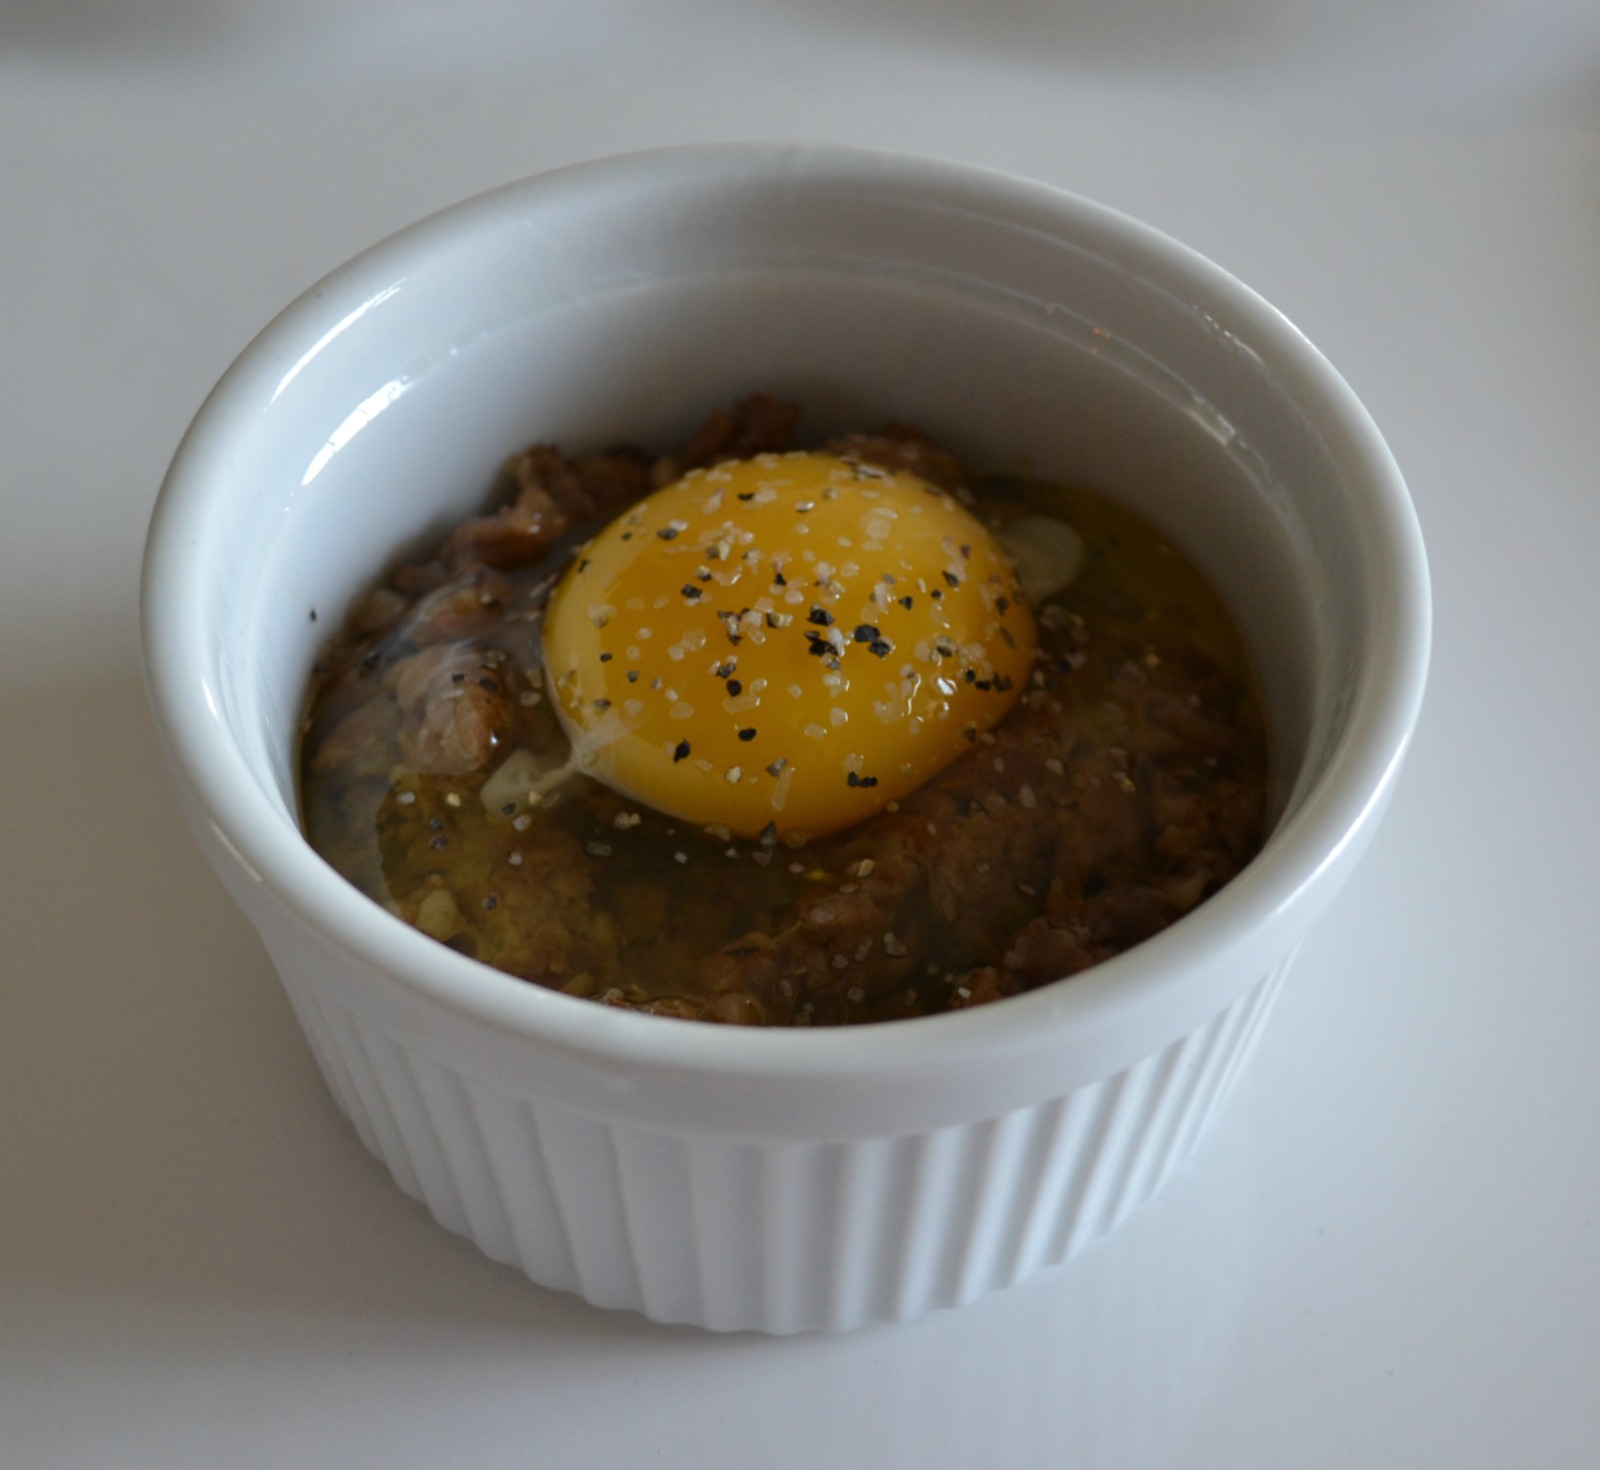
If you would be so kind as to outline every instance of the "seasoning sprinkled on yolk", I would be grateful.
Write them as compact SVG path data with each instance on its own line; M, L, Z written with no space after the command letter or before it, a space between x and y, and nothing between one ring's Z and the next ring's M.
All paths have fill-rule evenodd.
M912 475L814 453L761 456L692 472L625 511L579 553L549 602L543 654L557 709L581 770L669 815L745 836L821 835L862 821L916 788L1006 715L1027 682L1037 632L1010 565L982 525L949 494Z

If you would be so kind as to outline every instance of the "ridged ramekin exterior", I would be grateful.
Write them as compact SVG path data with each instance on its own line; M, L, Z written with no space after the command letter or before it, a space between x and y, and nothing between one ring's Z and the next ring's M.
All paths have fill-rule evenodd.
M633 1309L659 1322L782 1334L906 1320L1011 1286L1076 1254L1152 1196L1195 1145L1233 1088L1278 993L1291 955L1206 1024L1126 1069L1060 1096L973 1123L907 1135L808 1142L676 1133L631 1120L583 1113L482 1078L389 1033L371 1017L342 1005L291 964L281 966L286 989L336 1101L403 1190L425 1204L438 1222L546 1287L573 1292L599 1307Z

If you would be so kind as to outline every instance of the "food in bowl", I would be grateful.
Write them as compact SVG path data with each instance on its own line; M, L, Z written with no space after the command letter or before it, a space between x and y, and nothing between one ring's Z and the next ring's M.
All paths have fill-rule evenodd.
M151 528L144 573L144 642L152 701L195 838L265 945L327 1087L365 1145L439 1222L543 1285L664 1321L785 1333L904 1320L1015 1284L1080 1252L1156 1194L1218 1119L1272 1011L1294 952L1359 861L1394 789L1424 689L1429 625L1426 559L1403 480L1375 425L1334 369L1280 314L1214 265L1136 222L1050 187L949 163L852 150L766 145L678 149L564 169L462 204L379 245L311 289L244 351L199 412L172 464ZM758 383L803 403L818 441L890 417L931 427L967 465L1032 467L1063 482L1094 485L1164 529L1221 592L1247 635L1272 749L1269 838L1236 877L1177 923L1067 982L903 1025L696 1026L518 981L428 938L347 883L304 839L297 773L305 690L328 633L399 548L427 545L473 510L507 453L552 439L586 451L628 431L649 445L679 443L706 406Z
M309 839L349 881L433 938L511 974L578 996L665 1016L746 1024L837 1025L958 1011L1073 975L1165 929L1232 878L1262 844L1267 768L1264 722L1242 641L1216 592L1155 529L1097 494L1011 476L974 476L915 430L849 434L795 451L796 406L759 394L714 417L678 451L652 458L627 450L572 461L542 445L512 459L508 502L455 528L430 557L401 566L363 599L321 660L302 749L301 794Z

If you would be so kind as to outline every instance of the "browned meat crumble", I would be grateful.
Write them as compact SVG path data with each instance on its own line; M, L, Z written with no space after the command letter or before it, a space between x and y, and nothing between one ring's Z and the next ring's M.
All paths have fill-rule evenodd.
M789 447L800 415L794 406L759 395L709 419L677 453L653 458L629 449L570 461L549 445L531 448L509 462L502 508L463 522L427 561L403 566L361 600L319 664L301 760L304 817L310 841L351 882L428 935L519 977L602 1002L674 1017L755 1024L837 1024L918 1016L985 1003L1072 975L1157 933L1221 887L1256 853L1262 840L1267 751L1245 657L1218 601L1154 531L1091 493L1001 477L975 481L923 435L904 427L832 441L830 451L912 471L961 495L985 519L1049 513L1074 522L1090 544L1085 572L1037 610L1041 646L1030 687L1007 720L898 806L848 831L800 846L735 840L658 814L580 775L530 800L526 779L498 790L493 773L511 750L525 749L552 772L567 761L567 744L541 687L540 612L572 550L628 503L697 466Z

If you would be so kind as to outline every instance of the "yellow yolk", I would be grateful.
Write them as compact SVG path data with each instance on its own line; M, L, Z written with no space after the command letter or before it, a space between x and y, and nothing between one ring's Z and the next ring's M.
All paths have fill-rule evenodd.
M951 496L913 475L814 453L767 455L692 472L625 511L581 551L551 598L543 636L547 680L582 771L667 814L743 836L829 833L869 817L962 754L1011 709L1030 673L1037 632L1010 565L982 525Z

